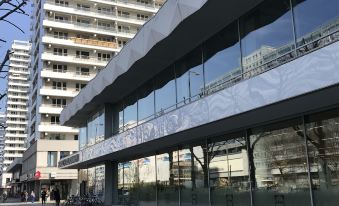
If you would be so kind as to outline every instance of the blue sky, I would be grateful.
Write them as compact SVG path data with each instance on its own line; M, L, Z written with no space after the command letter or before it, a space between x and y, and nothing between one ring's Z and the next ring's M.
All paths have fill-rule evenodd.
M14 13L12 14L5 19L9 21L10 21L21 28L21 29L25 31L25 35L19 30L13 26L6 22L1 21L0 24L0 38L5 40L7 41L6 43L0 42L0 59L1 63L8 49L9 49L13 40L29 40L30 31L29 30L30 21L30 17L19 14ZM5 79L0 79L0 91L1 93L5 91L6 89L6 85L7 83ZM26 6L23 7L23 11L24 9L29 16L31 12L31 4L29 1ZM5 99L4 99L0 101L0 111L4 111L5 109ZM5 13L1 12L0 14L1 16Z

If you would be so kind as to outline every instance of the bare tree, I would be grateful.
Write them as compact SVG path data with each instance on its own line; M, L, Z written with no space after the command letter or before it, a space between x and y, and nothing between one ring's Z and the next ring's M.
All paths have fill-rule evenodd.
M20 14L23 15L28 16L28 15L22 8L27 4L28 0L0 0L0 22L4 22L7 23L21 31L23 33L25 33L20 27L16 25L16 23L9 20L8 21L8 17L14 13ZM0 42L7 42L4 37L0 37Z
M9 56L11 52L8 50L1 64L0 65L0 78L4 79L8 76L7 75L8 70L5 70L4 67L7 67L6 63L9 59ZM0 101L6 96L6 92L4 91L0 91ZM0 128L5 128L5 126L1 124L0 123ZM4 76L1 74L5 74Z
M28 2L28 0L0 0L0 23L4 23L9 24L17 29L23 33L26 33L18 26L17 26L16 22L12 22L9 18L12 14L18 14L26 16L28 16L28 15L23 9L23 8ZM5 63L7 63L9 59L9 55L11 54L11 50L8 50L0 65L0 79L6 79L8 71L8 70L4 69L9 66ZM6 97L6 92L2 91L0 93L0 101ZM6 43L5 37L0 37L0 43ZM0 124L0 128L5 128L6 126L2 124Z

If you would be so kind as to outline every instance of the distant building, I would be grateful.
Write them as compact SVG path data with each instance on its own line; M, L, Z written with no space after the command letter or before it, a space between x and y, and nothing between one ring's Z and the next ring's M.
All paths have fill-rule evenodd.
M9 68L7 78L6 118L6 125L4 143L4 154L2 182L7 182L8 179L12 180L12 175L6 172L8 166L13 162L15 158L21 158L25 149L25 143L27 139L28 110L29 90L29 70L31 45L29 42L25 41L14 40L10 48L9 61Z

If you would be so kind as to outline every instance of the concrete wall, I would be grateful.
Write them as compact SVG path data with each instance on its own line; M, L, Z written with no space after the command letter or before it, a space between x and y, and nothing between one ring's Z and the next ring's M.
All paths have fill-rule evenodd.
M78 151L78 141L74 140L39 140L33 144L24 154L23 161L23 175L27 175L29 179L33 179L34 174L36 171L40 171L41 175L40 179L73 179L73 180L77 179L77 170L73 169L69 170L60 169L56 167L48 167L48 151L57 151L57 161L61 160L60 159L60 151L69 151L72 153Z

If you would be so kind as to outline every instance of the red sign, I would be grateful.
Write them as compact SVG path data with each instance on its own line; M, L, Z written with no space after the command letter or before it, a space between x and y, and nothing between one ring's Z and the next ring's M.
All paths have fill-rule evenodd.
M37 180L38 179L41 177L41 173L42 172L39 171L35 172L34 176Z

